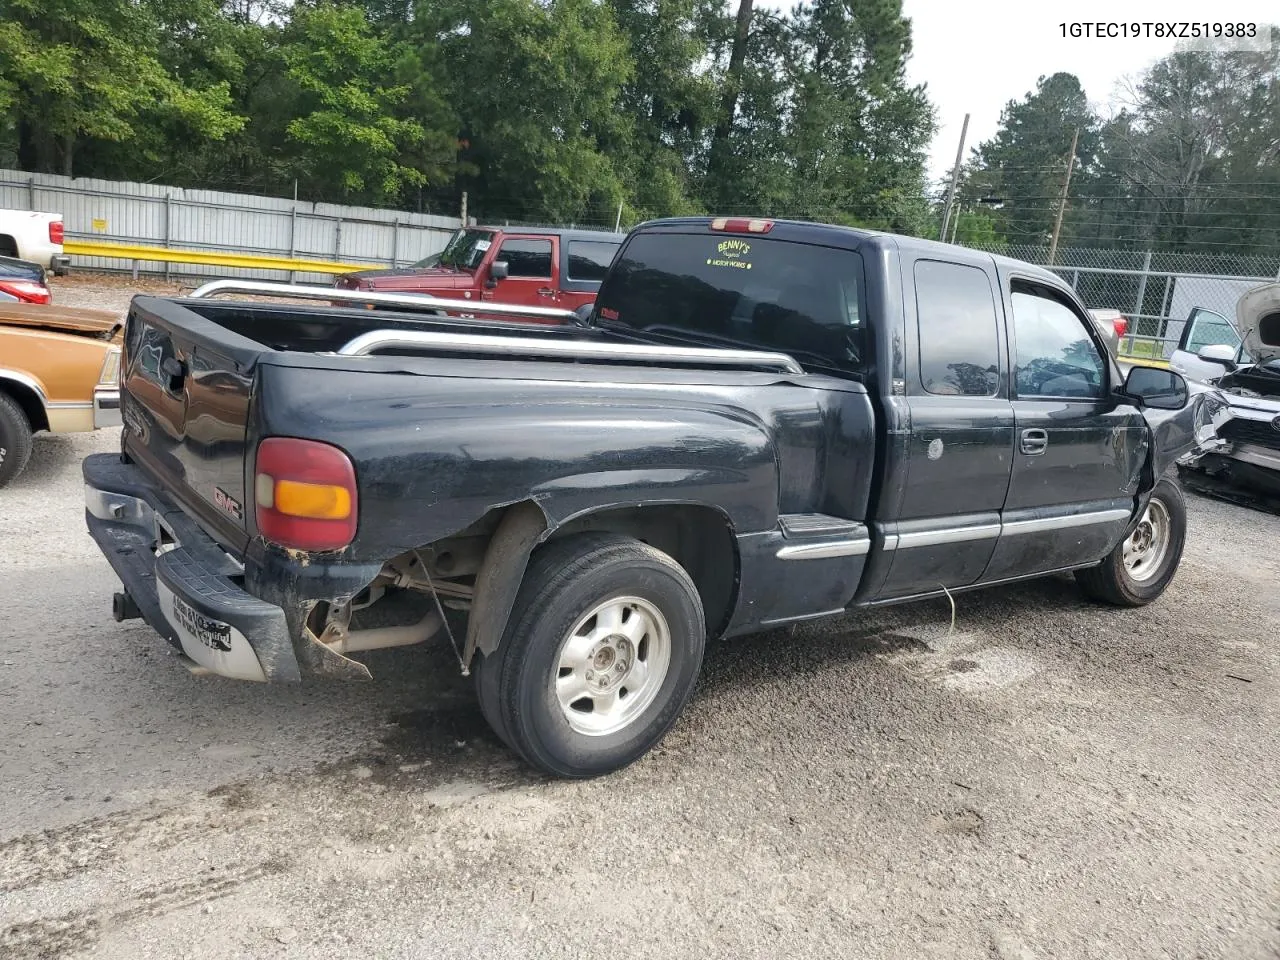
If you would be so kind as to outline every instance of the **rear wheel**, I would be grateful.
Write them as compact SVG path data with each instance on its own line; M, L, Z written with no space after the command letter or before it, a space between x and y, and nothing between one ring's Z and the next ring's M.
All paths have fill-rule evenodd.
M32 431L27 416L19 405L8 394L0 393L0 488L17 477L25 467L30 456L32 443Z
M1185 543L1186 527L1185 505L1181 489L1174 480L1165 477L1156 486L1140 520L1128 537L1097 567L1075 572L1078 581L1088 596L1114 605L1134 607L1150 603L1162 594L1176 573Z
M687 574L670 556L631 538L605 534L584 534L550 544L534 556L520 590L505 637L495 654L482 658L476 669L476 686L484 715L499 737L535 767L557 776L579 778L610 773L638 759L663 737L684 709L697 679L706 639L700 596Z

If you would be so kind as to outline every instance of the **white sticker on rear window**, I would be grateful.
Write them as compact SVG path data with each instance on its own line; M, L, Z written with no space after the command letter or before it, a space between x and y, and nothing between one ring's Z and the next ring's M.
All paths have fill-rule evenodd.
M491 247L491 241L487 240L480 240L476 242L475 249L480 252L485 252Z

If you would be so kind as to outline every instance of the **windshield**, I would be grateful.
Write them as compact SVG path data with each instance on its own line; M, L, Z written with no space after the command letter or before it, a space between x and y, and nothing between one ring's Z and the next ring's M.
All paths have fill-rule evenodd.
M438 252L412 264L410 268L424 269L439 266L442 254Z
M473 271L480 263L491 245L493 234L490 230L458 230L453 236L446 247L439 255L438 265Z
M793 355L805 367L852 375L863 373L865 336L860 293L862 266L860 257L852 251L799 243L723 233L695 234L644 233L633 236L623 249L599 294L597 315L602 325L630 328L635 331L701 345L719 345L782 350Z

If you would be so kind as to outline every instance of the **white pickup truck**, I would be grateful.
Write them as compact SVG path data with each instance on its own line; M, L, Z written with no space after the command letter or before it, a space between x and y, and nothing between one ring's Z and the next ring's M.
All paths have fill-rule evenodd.
M64 229L62 214L17 210L0 209L0 256L8 256L37 263L59 276L64 275L70 271L70 257L63 253Z

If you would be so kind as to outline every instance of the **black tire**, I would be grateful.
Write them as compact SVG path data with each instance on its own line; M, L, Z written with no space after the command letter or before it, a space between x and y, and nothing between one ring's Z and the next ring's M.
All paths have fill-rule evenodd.
M473 673L477 696L483 716L497 737L510 749L517 752L499 708L499 694L498 681L500 674L500 667L498 663L499 651L490 656L478 652Z
M0 487L4 486L19 475L25 467L30 457L32 446L32 431L28 418L20 406L8 394L0 393Z
M1117 546L1097 567L1076 571L1076 579L1086 594L1096 600L1122 607L1138 607L1151 603L1162 594L1177 572L1185 542L1186 530L1186 511L1182 491L1176 481L1166 477L1160 480L1153 491L1151 499L1156 507L1162 507L1168 515L1170 528L1168 547L1155 569L1144 579L1135 579L1125 565L1123 555L1128 538Z
M668 555L634 539L612 534L582 534L551 543L533 554L502 641L494 655L480 658L476 670L476 688L483 713L497 735L529 764L549 774L566 778L588 778L613 772L633 762L657 744L680 716L695 686L703 657L706 629L700 597L688 574ZM574 730L556 694L562 648L578 623L598 606L614 598L638 598L660 613L668 629L670 658L664 676L651 687L653 699L632 719L614 732L591 734ZM645 640L637 641L635 657L642 659Z

